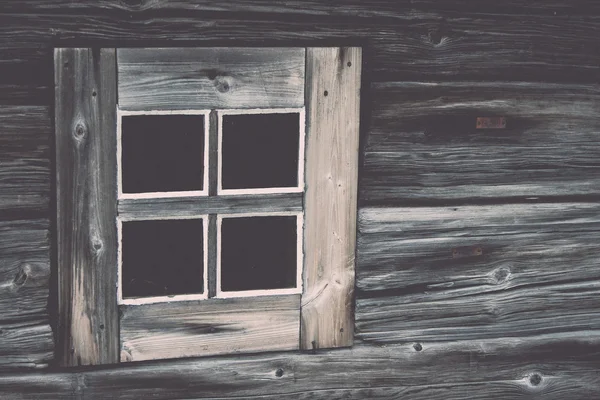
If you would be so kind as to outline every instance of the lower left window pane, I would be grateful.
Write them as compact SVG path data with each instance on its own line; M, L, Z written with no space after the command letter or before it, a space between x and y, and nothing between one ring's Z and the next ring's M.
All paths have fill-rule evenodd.
M122 221L121 250L121 283L122 295L123 299L196 294L204 294L204 228L202 219L145 220Z

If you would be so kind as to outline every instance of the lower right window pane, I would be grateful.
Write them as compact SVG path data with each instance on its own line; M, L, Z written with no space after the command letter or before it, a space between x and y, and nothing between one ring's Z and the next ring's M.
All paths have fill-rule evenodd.
M221 222L220 237L221 248L220 257L220 279L222 292L231 292L255 290L265 290L288 289L297 287L298 265L298 217L295 215L287 216L280 216L223 217Z

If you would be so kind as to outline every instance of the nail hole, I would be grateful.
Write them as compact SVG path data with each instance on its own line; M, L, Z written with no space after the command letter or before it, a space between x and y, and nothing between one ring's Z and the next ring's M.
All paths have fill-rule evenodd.
M96 91L93 91L92 94L93 97L96 97L97 93Z
M104 324L101 324L100 327L101 330L104 330L105 326Z
M276 375L278 377L282 377L284 374L284 370L280 368L278 370L277 368Z
M328 90L324 91L324 96L328 96L328 91L326 91Z
M352 65L351 61L350 63L349 61L347 64L348 67L351 67Z
M340 328L340 333L343 333L344 331L344 329L342 328Z
M423 348L421 344L419 343L415 343L413 346L414 349L418 352L422 351Z

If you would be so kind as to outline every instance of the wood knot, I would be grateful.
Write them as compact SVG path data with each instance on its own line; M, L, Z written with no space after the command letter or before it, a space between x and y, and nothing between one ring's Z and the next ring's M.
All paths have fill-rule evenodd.
M437 45L441 44L441 43L443 39L443 35L441 31L437 29L436 30L430 31L428 37L429 35L429 40L432 44Z
M30 271L30 266L27 264L23 264L19 269L14 279L13 280L13 284L16 286L23 286L26 282L29 276L28 273L29 269Z
M542 380L542 376L538 373L533 373L529 378L529 383L533 386L537 386L541 384Z
M87 129L84 123L78 122L80 123L77 123L74 129L73 135L75 139L80 141L80 140L84 139L87 133Z
M423 348L421 344L419 343L415 343L413 346L413 347L415 350L415 351L419 352L423 350Z
M509 280L511 273L510 268L506 267L501 267L494 270L491 275L492 277L492 282L495 284L500 284L504 283Z
M218 92L222 93L226 93L230 91L232 85L229 79L225 77L216 77L214 83L216 88Z
M276 371L275 375L280 378L281 377L284 375L284 370L282 368L278 368Z

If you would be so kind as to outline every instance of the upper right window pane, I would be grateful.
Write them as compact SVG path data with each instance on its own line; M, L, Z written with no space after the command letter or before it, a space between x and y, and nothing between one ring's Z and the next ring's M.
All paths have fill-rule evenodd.
M267 111L263 113L223 114L220 119L220 190L236 190L271 189L275 191L280 188L286 191L294 190L301 191L303 187L302 176L302 151L304 131L303 112L274 112Z

